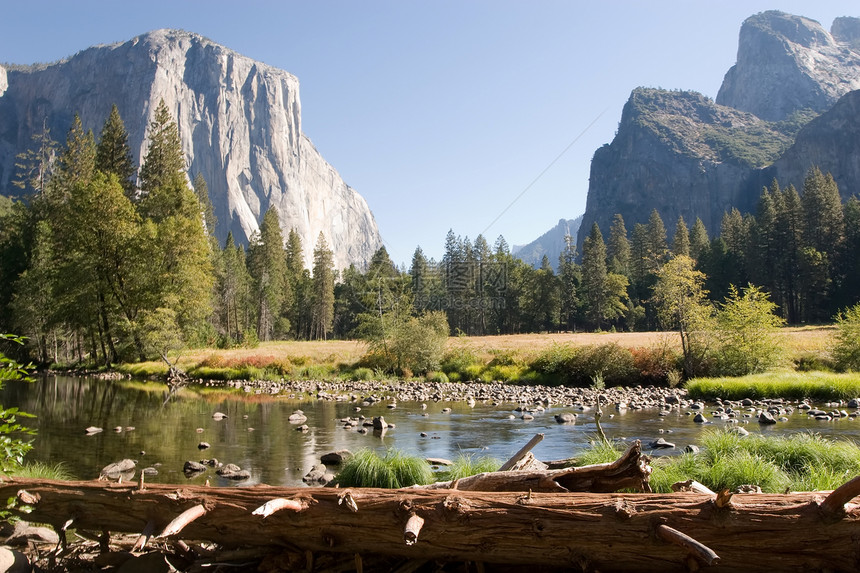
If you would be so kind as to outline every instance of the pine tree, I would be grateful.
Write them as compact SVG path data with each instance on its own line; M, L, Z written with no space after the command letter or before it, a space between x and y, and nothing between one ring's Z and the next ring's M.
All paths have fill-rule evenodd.
M332 327L334 312L334 290L335 274L333 260L333 255L322 232L320 232L314 251L313 278L313 302L311 339L326 339Z
M575 239L569 235L565 235L565 247L559 257L560 303L560 325L564 330L576 331L576 322L578 317L580 304L581 269L576 263L577 253Z
M101 132L96 150L95 167L104 173L112 173L116 175L129 199L134 198L135 189L134 176L136 171L130 148L128 144L128 135L116 105L114 104Z
M623 275L629 278L631 275L631 251L630 244L627 237L627 232L622 214L615 214L610 230L610 234L607 246L608 268L611 272Z
M284 334L289 330L289 325L285 323L285 317L292 293L287 278L287 269L283 238L277 212L272 206L265 214L261 223L259 232L252 240L248 255L248 267L254 281L255 303L258 336L261 341L267 341Z
M672 254L675 256L681 255L690 256L690 238L688 229L683 217L684 216L679 216L672 242Z
M184 179L186 165L178 128L163 98L156 108L153 119L149 124L147 152L139 173L141 194L145 197L162 187L174 184L174 179L178 177Z
M596 328L600 329L604 322L608 318L607 285L606 248L598 225L595 221L588 237L584 240L582 263L582 284L586 315L590 321Z
M651 273L657 272L668 259L667 233L662 219L656 209L653 209L649 217L648 223L646 227L647 231L647 242L646 265L647 271Z
M697 217L690 233L690 256L696 261L698 261L704 252L708 249L710 242L706 228L701 219Z
M79 116L76 113L71 127L67 135L66 146L58 157L57 166L50 185L54 190L54 201L62 201L67 198L73 186L79 184L85 185L92 180L95 170L95 161L96 151L94 137L91 131L85 131Z

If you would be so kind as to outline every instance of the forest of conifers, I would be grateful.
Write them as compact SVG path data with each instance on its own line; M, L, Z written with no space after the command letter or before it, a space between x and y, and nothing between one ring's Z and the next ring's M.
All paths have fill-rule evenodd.
M853 197L843 204L834 179L811 168L801 190L775 182L762 192L756 214L725 213L720 230L707 230L698 218L690 228L681 218L669 234L655 209L647 224L636 224L629 234L620 214L614 218L606 241L595 223L579 254L571 237L555 266L546 257L537 269L514 257L502 236L491 246L481 234L473 241L448 232L441 261L429 260L418 246L408 269L396 267L383 246L365 268L333 269L332 254L322 233L316 240L313 261L304 261L301 237L293 230L284 237L276 211L269 209L246 250L229 236L223 245L214 238L215 221L204 180L199 174L190 185L176 125L162 101L148 131L148 150L139 169L133 164L122 119L114 107L98 137L84 131L77 117L61 146L44 130L19 158L17 182L25 199L14 203L0 196L0 331L26 335L32 358L42 363L111 363L149 358L183 346L253 345L264 339L371 338L380 327L430 313L446 319L451 332L474 335L569 330L652 330L672 327L661 323L651 298L660 268L675 255L689 255L705 276L709 299L719 304L735 286L757 285L767 292L788 324L829 322L838 310L860 301L860 201Z

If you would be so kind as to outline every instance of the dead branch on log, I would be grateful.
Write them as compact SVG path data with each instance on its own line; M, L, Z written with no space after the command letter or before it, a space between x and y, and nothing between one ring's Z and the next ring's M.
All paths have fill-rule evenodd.
M544 433L538 433L524 446L499 468L499 472L512 470L517 463L539 443L544 439Z
M688 550L689 552L709 566L719 563L719 557L713 550L689 536L681 532L666 525L662 524L657 527L657 535L665 541L672 543Z
M436 483L424 486L414 486L409 489L455 489L461 491L505 491L558 493L577 492L607 493L625 489L635 489L641 491L647 491L651 468L648 464L649 458L641 454L641 443L637 440L614 462L553 470L535 471L502 471L482 473L452 481Z
M207 510L202 504L199 504L186 510L170 522L164 529L158 538L164 538L181 532L187 525L206 514Z
M298 512L304 509L302 502L295 500L289 500L281 498L270 500L253 511L251 515L262 515L264 518L278 511L285 509L289 509Z
M412 514L409 518L404 529L404 540L407 545L412 545L416 543L420 532L424 524L424 519L416 514Z
M821 504L822 509L831 514L836 515L844 510L846 504L854 498L860 495L860 476L857 476L830 493Z

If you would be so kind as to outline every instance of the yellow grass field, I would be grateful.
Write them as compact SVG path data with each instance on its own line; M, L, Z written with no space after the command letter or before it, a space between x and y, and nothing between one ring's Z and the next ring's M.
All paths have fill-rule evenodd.
M286 360L294 362L341 364L355 363L364 353L367 347L363 342L348 340L332 340L328 341L279 341L262 343L256 348L212 349L195 349L183 351L179 357L179 365L188 367L215 360L226 364L250 363L260 366ZM632 332L576 333L568 332L470 337L451 337L448 342L449 348L465 345L471 347L477 354L489 357L498 351L517 354L524 358L532 357L554 344L596 345L614 342L626 348L651 347L662 345L679 348L678 334L670 332ZM815 354L827 352L834 327L830 326L812 326L808 327L793 327L780 329L778 336L783 339L783 347L790 356L808 353Z

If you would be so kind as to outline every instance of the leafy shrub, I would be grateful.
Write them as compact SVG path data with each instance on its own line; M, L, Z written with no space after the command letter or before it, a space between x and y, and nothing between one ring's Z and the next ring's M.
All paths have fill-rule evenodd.
M468 376L467 369L475 365L482 366L482 362L475 352L472 347L466 344L459 344L454 347L447 350L443 356L440 367L442 371L446 373L450 379L452 374L456 374L461 379Z
M480 379L485 382L515 382L520 381L523 375L524 367L520 365L512 364L507 365L497 365L486 368L480 375Z
M715 355L718 372L724 375L735 376L763 372L777 363L781 355L781 348L774 334L778 326L783 324L784 320L773 313L778 306L770 301L767 293L751 284L740 293L732 284L728 295L717 314L717 338L719 342L719 349Z
M826 357L813 353L802 353L794 359L794 368L800 372L806 372L819 371L826 372L835 370L835 366L834 362Z
M423 458L416 456L408 456L397 450L388 450L383 457L370 449L361 449L354 456L345 462L336 477L335 482L342 487L364 487L391 488L395 489L418 484L423 485L434 482L433 472Z
M352 380L361 381L368 381L374 379L374 372L372 369L364 367L359 367L352 373L351 378Z
M834 345L832 353L837 369L855 371L860 370L860 302L852 307L844 309L837 314L836 319L837 328L834 338Z
M630 350L633 360L633 364L640 382L645 385L662 385L668 383L670 373L676 372L681 358L679 354L671 349L667 344L660 344L655 346L634 348Z
M433 383L448 383L450 380L448 376L444 372L438 371L435 371L427 373L426 378L427 381Z

